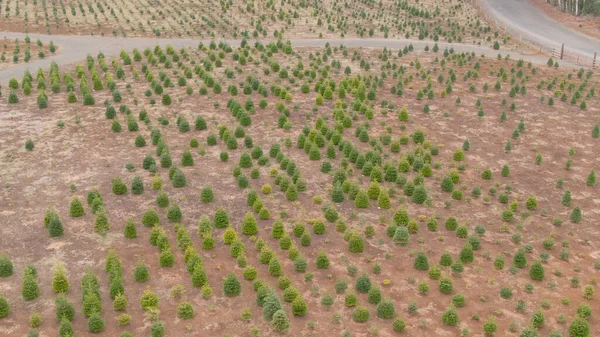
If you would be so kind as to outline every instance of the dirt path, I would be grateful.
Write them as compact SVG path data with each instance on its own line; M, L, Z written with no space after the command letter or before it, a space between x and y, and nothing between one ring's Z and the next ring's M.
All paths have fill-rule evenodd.
M61 65L83 62L88 54L95 57L100 51L108 56L117 55L123 50L141 49L158 45L165 45L169 44L176 48L196 46L200 43L209 44L210 40L181 39L139 38L100 37L96 36L69 36L28 34L31 39L39 39L44 42L53 41L60 49L60 53L40 60L36 60L28 63L21 63L0 71L0 83L6 83L12 78L20 78L26 70L35 71L39 68L47 69L53 61ZM431 41L382 39L365 39L349 38L332 40L320 39L292 39L291 42L294 47L322 47L328 42L332 45L342 45L355 48L361 47L366 48L402 48L410 43L418 50L423 49L427 46L431 47L435 44ZM484 55L488 57L496 57L499 53L503 55L509 54L514 59L522 59L537 64L546 64L548 57L544 55L530 55L502 50L495 50L491 48L474 45L438 42L439 49L452 48L458 52L474 52L478 55ZM26 33L1 32L0 37L25 39ZM232 46L238 46L242 40L224 40ZM273 40L263 40L264 44Z
M595 52L600 53L600 41L581 34L575 31L569 29L547 16L527 0L480 0L483 7L492 17L534 41L548 47L560 47L562 43L566 44L564 48L591 58Z

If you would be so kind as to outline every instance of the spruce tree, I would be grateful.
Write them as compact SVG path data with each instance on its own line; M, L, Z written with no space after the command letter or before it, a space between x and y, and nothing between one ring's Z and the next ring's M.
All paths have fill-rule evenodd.
M84 215L85 214L83 206L81 200L77 197L76 196L72 198L70 206L70 215L73 217L79 217Z
M242 233L246 235L255 235L258 231L256 220L252 212L247 212L242 223Z

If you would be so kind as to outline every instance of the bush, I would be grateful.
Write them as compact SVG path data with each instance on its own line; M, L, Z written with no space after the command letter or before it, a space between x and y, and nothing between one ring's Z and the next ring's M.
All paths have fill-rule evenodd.
M144 187L142 179L140 176L135 176L132 182L131 191L132 189L132 194L137 195L142 194L144 191Z
M458 313L454 307L449 307L442 315L442 320L445 325L452 326L456 326L459 322L459 318Z
M516 253L513 258L513 263L515 267L520 268L524 268L527 264L527 258L524 250L523 249L519 249Z
M216 212L214 218L214 224L215 228L223 228L228 227L230 223L227 211L223 208L219 208Z
M392 325L394 331L397 332L401 332L405 329L406 325L405 321L401 318L399 317L395 319Z
M173 204L168 208L167 213L167 217L170 223L176 223L181 222L182 218L182 212L178 204Z
M458 308L464 307L465 303L465 299L464 295L460 294L457 294L453 296L451 301L453 306L457 307Z
M32 140L30 139L28 139L25 144L25 149L28 151L32 151L34 148L34 144Z
M544 268L542 264L538 261L537 261L532 264L532 265L529 272L530 277L532 280L541 281L544 279Z
M444 277L440 279L439 284L439 289L442 293L446 294L450 294L451 293L453 289L453 285L451 280L448 278Z
M395 314L395 306L394 304L391 300L387 299L382 301L377 305L377 315L379 318L386 319L392 318Z
M48 228L49 236L52 237L57 237L62 236L64 232L63 225L59 217L55 216L50 219L50 220L48 224Z
M123 313L117 317L117 320L120 326L125 326L129 324L131 322L132 318L129 314Z
M178 305L177 310L177 314L180 319L184 319L184 320L193 318L194 316L194 310L191 304L187 302L183 302Z
M187 182L184 173L180 170L178 169L174 172L172 180L173 187L177 188L181 188L185 186Z
M94 231L103 235L110 229L110 225L108 221L108 218L105 211L104 210L97 212L94 222Z
M105 324L104 319L97 313L96 313L89 317L88 322L88 331L93 332L91 333L96 333L100 332L104 330Z
M70 215L73 217L79 217L84 215L85 214L82 202L81 201L78 197L73 197L71 201L70 208Z
M356 196L354 202L355 207L361 209L365 209L369 207L369 199L368 195L365 191L361 189Z
M59 329L58 333L60 337L70 337L74 335L74 330L71 321L63 317L60 321Z
M418 270L425 271L429 269L429 265L427 256L422 252L419 252L415 258L414 262L413 267Z
M307 305L303 298L300 296L298 296L293 300L292 305L292 312L294 316L302 316L306 315L307 309Z
M364 241L361 235L359 234L353 234L348 241L348 250L353 253L360 253L364 251Z
M239 296L241 293L241 285L235 274L231 273L229 273L224 283L223 287L224 295L228 297L232 297Z
M428 197L427 192L424 186L416 186L412 194L412 201L418 204L422 204L426 201Z
M369 320L370 316L369 310L365 307L363 306L359 306L354 309L354 310L352 314L352 317L355 322L361 323L366 322Z
M174 254L169 250L171 249L165 249L160 253L159 258L159 265L162 267L171 267L174 265L175 259Z
M586 337L590 336L590 330L588 322L585 319L581 318L576 318L571 324L568 329L570 337Z
M151 329L151 337L163 337L165 334L165 327L163 322L161 321L155 321L152 326Z
M34 311L29 317L29 323L30 327L35 328L39 327L40 326L42 322L42 318L38 311ZM2 295L0 295L0 318L5 317L3 316L2 315L2 307L3 305L1 304L2 300Z
M127 187L121 179L120 177L116 177L112 179L112 192L116 195L122 195L127 193Z
M73 320L75 314L75 310L72 304L68 302L67 296L60 294L62 295L57 296L55 300L56 313L56 317L59 321L65 319L69 321Z
M371 288L371 281L369 277L366 273L362 273L357 279L355 283L355 289L360 293L368 293Z
M483 329L486 334L491 335L497 330L497 324L495 319L494 316L489 316L483 326Z
M256 220L252 212L247 212L242 223L242 233L246 235L255 235L258 231Z
M0 318L4 318L5 317L9 314L10 310L10 307L8 302L4 296L2 295L0 295Z
M157 295L152 291L148 288L144 291L140 301L141 307L142 309L146 311L152 308L157 308L158 306L159 300Z
M113 301L113 309L116 311L121 311L125 310L128 304L128 302L124 294L121 293L116 295Z
M52 285L52 289L57 293L63 293L67 291L69 287L69 283L67 275L63 265L61 264L56 264L54 268L55 270L53 276Z
M273 314L272 319L271 325L274 331L280 333L285 331L289 329L290 326L288 317L287 316L283 310L278 310Z
M317 256L316 261L316 265L317 269L328 269L330 263L327 254L323 251L321 251Z
M207 203L213 202L214 196L212 189L209 187L207 186L203 188L201 192L201 201Z
M39 296L40 292L37 280L36 280L34 272L28 268L24 270L24 274L22 284L22 291L21 293L24 300L27 301L34 300Z

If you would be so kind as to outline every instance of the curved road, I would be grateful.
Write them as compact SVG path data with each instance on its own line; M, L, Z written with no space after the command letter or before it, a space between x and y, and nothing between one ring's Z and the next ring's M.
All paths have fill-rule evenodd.
M578 33L563 26L558 22L552 19L547 16L527 0L480 0L483 9L498 21L509 27L514 32L516 31L529 39L548 47L560 47L563 42L566 50L567 49L591 58L595 52L600 53L600 41Z
M13 65L6 69L0 71L0 84L6 83L12 78L21 78L25 70L35 71L39 68L47 69L53 61L61 65L83 62L88 54L95 56L100 52L108 56L117 55L123 50L143 49L147 47L153 47L158 44L163 46L169 44L177 48L196 46L200 43L208 44L211 40L181 39L147 38L104 37L96 36L70 36L31 34L8 32L0 32L0 37L24 39L27 34L33 40L39 39L44 42L54 41L58 48L58 54L49 56L44 59ZM427 46L432 47L435 42L414 40L373 39L345 38L332 40L320 39L292 39L291 44L296 47L322 47L328 42L332 45L343 45L348 47L381 48L386 47L396 49L411 44L417 49L423 49ZM522 55L475 45L438 42L439 49L452 48L458 52L474 52L478 55L484 55L488 57L496 57L500 51L504 56L509 53L513 59L522 59L537 64L546 64L548 57L540 55ZM238 46L242 40L224 40L232 46ZM263 40L263 44L274 40Z

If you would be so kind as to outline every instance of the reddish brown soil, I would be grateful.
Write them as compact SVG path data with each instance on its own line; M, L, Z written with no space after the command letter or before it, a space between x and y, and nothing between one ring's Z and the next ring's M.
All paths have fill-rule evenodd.
M500 92L492 89L497 77L489 72L514 67L516 62L481 59L480 78L463 81L463 75L472 65L447 64L458 73L452 94L445 98L438 96L444 85L437 83L432 60L442 54L422 53L418 57L431 74L436 99L415 100L418 89L426 85L410 62L418 58L413 53L395 61L416 77L401 97L390 95L390 88L397 81L388 76L376 99L392 101L397 107L384 117L377 103L369 135L380 135L390 125L396 138L422 128L431 143L440 146L440 155L432 159L441 165L425 183L432 201L431 206L415 205L398 190L390 210L379 210L373 201L368 210L357 210L348 199L337 210L350 226L362 230L367 224L375 224L376 236L367 240L365 253L353 255L331 223L325 236L314 235L311 247L304 247L294 238L315 278L306 282L269 233L272 220L259 221L259 235L276 251L286 273L308 303L307 317L292 317L289 304L283 303L292 325L289 336L316 336L347 329L363 337L376 325L380 336L392 336L391 320L380 320L365 295L359 295L359 303L368 306L372 317L366 325L353 322L340 294L330 311L320 305L320 295L334 292L335 279L346 278L352 288L355 278L347 275L346 268L351 263L370 274L373 283L380 284L387 278L392 285L382 287L384 296L394 299L397 314L407 321L407 336L458 336L460 329L468 326L473 335L481 335L483 322L490 314L498 317L498 335L516 335L507 331L512 320L524 328L543 300L552 304L545 310L546 324L538 333L545 336L553 329L566 329L555 320L564 313L570 323L583 300L582 286L596 282L594 263L600 257L595 220L600 213L598 187L586 187L584 179L593 167L599 168L599 140L589 137L600 110L596 96L589 100L586 112L556 98L553 107L539 101L541 94L548 98L554 91L534 88L541 79L562 81L573 70L541 68L527 84L527 95L509 98L510 83L503 81ZM138 302L146 285L134 282L133 271L139 256L151 267L150 287L160 296L161 319L166 323L168 336L246 336L250 327L260 328L262 337L274 334L262 317L250 282L244 280L221 237L222 230L215 230L216 247L204 252L196 235L196 223L202 214L213 215L217 207L225 207L238 231L246 210L246 192L238 188L230 172L244 150L229 151L230 159L225 164L217 158L226 146L206 147L206 135L217 132L218 123L234 129L237 123L225 105L230 96L225 91L228 83L238 83L251 74L270 84L284 81L263 74L262 67L249 63L235 80L225 80L221 69L216 69L225 92L201 97L197 90L202 84L196 75L188 82L195 90L190 97L179 87L165 89L173 99L172 107L151 106L143 93L150 85L144 80L135 81L128 67L126 81L118 82L123 101L135 115L145 106L155 127L158 116L167 116L171 124L160 128L176 164L193 136L207 149L205 157L194 152L195 166L183 168L189 184L183 189L174 189L168 180L168 169L158 169L171 202L178 201L197 250L202 254L214 295L204 300L193 286L164 210L159 211L176 257L175 267L168 269L158 267L158 250L148 243L149 230L139 223L145 210L155 206L156 191L150 189L152 175L141 169L142 158L156 151L149 141L149 129L140 121L140 132L127 131L125 115L117 113L124 131L112 134L110 121L104 118L103 100L112 98L106 90L94 93L97 105L66 104L66 92L50 96L48 109L38 110L33 93L29 98L20 93L20 104L8 105L4 96L0 104L0 182L2 249L15 262L15 275L0 281L0 291L8 297L13 312L1 321L0 335L26 335L28 315L37 309L45 320L40 329L44 335L55 336L58 329L50 286L54 261L64 262L72 283L68 295L78 311L74 323L78 335L87 335L87 321L81 313L81 278L85 266L91 266L100 280L107 336L116 336L125 329L139 335L149 335L150 322L145 321ZM293 101L286 104L292 113L292 131L277 128L276 98L270 95L268 109L258 109L259 95L250 95L258 110L246 132L267 152L272 143L291 137L295 145L283 151L296 162L309 187L298 202L288 202L269 176L269 168L261 167L261 178L250 183L257 191L265 182L274 186L274 194L262 197L274 218L286 211L285 226L322 216L321 206L312 204L312 196L321 195L328 205L332 177L319 172L320 161L310 161L294 142L305 124L312 127L317 116L331 116L334 101L327 101L316 113L310 112L317 94L301 94L295 84L283 83L292 87ZM455 259L466 240L444 229L443 222L451 215L468 225L470 234L477 224L487 229L474 263L466 266L462 276L453 276L454 290L465 295L467 306L459 309L460 327L444 327L439 316L449 306L451 295L441 295L434 281L412 267L415 252L425 250L431 265L437 263L443 251L450 251ZM131 326L120 328L110 301L104 261L108 247L115 247L123 263ZM527 259L531 264L543 250L541 241L548 236L556 236L543 283L529 280L527 268L512 276L508 270L518 245L510 239L518 231L533 248ZM423 221L408 247L395 246L385 234L385 223L389 222L395 209L405 203L411 218L439 216L439 232L430 232ZM105 238L93 232L93 216L87 204L84 218L69 218L69 199L75 195L83 199L94 186L102 193L112 228ZM487 192L494 185L500 191L511 184L510 200L519 200L519 212L525 211L524 199L535 194L539 207L526 218L511 221L508 233L501 231L500 214L505 207ZM457 202L439 188L442 177L455 166L451 155L468 138L471 144L458 188L464 189L465 199ZM26 303L19 296L23 268L30 263L37 266L41 297ZM181 283L187 288L185 299L193 303L197 316L188 322L176 319L177 301L169 299L169 288ZM134 175L143 176L146 190L143 195L112 195L109 181L118 175L129 185ZM47 206L56 206L65 226L65 236L51 240L42 222ZM579 225L567 221L572 208L560 204L563 191L555 186L559 177L573 193L573 205L580 205L585 216ZM258 267L260 277L276 287L277 278L268 275L267 266L259 264L253 242L242 234L249 264ZM208 120L208 131L178 132L174 121L178 115L185 115L192 125L197 114ZM244 285L241 297L223 297L222 278L233 270ZM522 118L527 126L509 154L504 151L504 145ZM121 235L128 215L137 220L139 237L130 241ZM331 263L329 270L316 270L314 261L321 248L328 253ZM381 74L376 50L359 50L362 57L373 62L371 74ZM207 184L213 188L216 200L208 205L200 202L198 193ZM330 57L352 67L353 74L366 73L349 57L337 53ZM405 104L411 119L402 130L395 112ZM570 259L562 262L558 257L561 241L568 240ZM492 260L502 252L506 253L504 270L494 270ZM420 280L429 280L430 293L422 297L415 288ZM255 314L250 324L242 321L238 316L245 305ZM501 287L513 288L514 298L505 301L498 296ZM564 170L570 146L576 149L571 171ZM136 149L133 142L138 133L143 134L149 145ZM275 56L284 65L295 65L298 61L281 53ZM528 307L524 314L514 311L517 300L524 300ZM480 171L491 166L493 180L481 180ZM29 137L35 141L34 152L26 152L22 146ZM472 186L481 186L482 196L476 199L469 197ZM511 177L499 176L503 163L510 163ZM343 136L367 150L354 136L354 127ZM406 310L411 300L417 303L419 311L411 316ZM485 117L477 117L476 99L482 100ZM366 189L369 179L355 170L355 176ZM543 154L543 165L536 166L533 159L538 151ZM334 311L343 315L340 325L331 322ZM536 285L532 295L523 291L526 282ZM382 264L381 275L370 272L375 262ZM560 228L551 224L555 216L566 220ZM570 288L570 278L579 277L580 287ZM237 67L229 54L223 68ZM596 315L589 320L595 335L598 329ZM509 117L503 124L498 121L503 108ZM600 308L597 301L588 301L595 314ZM137 169L128 173L124 164L133 163ZM431 108L429 115L421 112L426 102ZM562 297L571 299L567 307L559 303ZM306 66L308 53L316 50L301 51ZM489 83L490 91L482 93L482 84ZM476 84L477 92L468 92L470 83ZM402 147L402 153L415 148L412 144ZM367 120L360 114L354 126ZM64 120L65 128L57 128L57 120ZM470 319L477 312L482 322ZM126 83L133 85L132 93L127 92ZM243 103L246 98L241 92L237 99ZM562 276L553 275L553 270L562 270ZM341 152L333 164L339 167ZM597 75L589 81L597 86ZM516 111L507 108L514 101ZM164 70L174 79L171 68ZM272 157L272 167L279 167ZM314 330L307 325L316 322Z

